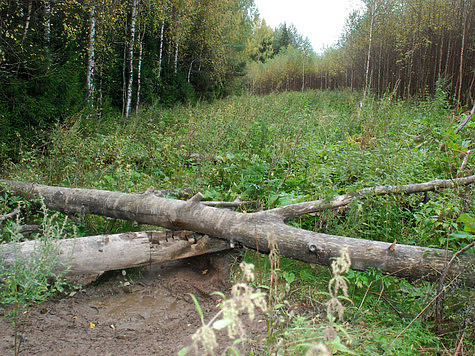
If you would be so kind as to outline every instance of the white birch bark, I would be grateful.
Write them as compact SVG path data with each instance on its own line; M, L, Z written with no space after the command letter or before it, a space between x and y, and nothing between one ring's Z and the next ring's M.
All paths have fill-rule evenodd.
M92 4L90 9L89 44L88 55L87 78L87 98L88 104L91 108L94 107L94 95L95 89L94 84L95 62L95 31L96 27L95 22L95 6L96 5Z
M25 24L21 42L22 46L23 44L23 43L26 38L28 31L31 19L32 1L33 0L30 0L28 3L26 21L25 19Z
M143 33L140 37L139 48L138 60L137 71L137 87L136 102L136 106L135 110L137 114L139 112L138 111L140 103L141 80L141 68L142 64L143 46L143 41L145 34L146 29L144 25Z
M129 43L128 50L128 72L127 91L126 100L125 115L127 118L130 114L132 102L133 73L133 59L134 55L135 35L135 30L137 14L138 0L132 0L131 18L130 33Z
M161 76L162 65L163 51L164 33L165 17L165 13L164 15L161 26L160 37L160 45L159 54L158 73L158 78L162 77Z
M45 26L44 27L44 36L45 46L49 48L50 39L51 25L51 4L50 0L45 0L44 9Z
M178 57L179 45L179 41L177 40L175 47L174 65L174 73L176 76L177 72L177 65Z

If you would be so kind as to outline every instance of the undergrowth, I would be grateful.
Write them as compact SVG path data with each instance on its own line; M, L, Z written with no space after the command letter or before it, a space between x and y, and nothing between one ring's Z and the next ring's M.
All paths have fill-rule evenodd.
M250 200L254 203L245 207L244 211L271 208L298 202L331 197L374 185L414 183L473 174L474 160L466 151L473 149L475 134L473 121L455 134L465 115L452 115L445 93L439 91L435 98L424 101L405 101L397 99L390 93L380 98L368 96L359 117L357 111L362 93L344 90L340 91L312 91L254 96L230 97L212 104L200 102L166 109L155 105L128 119L104 115L100 121L88 120L78 116L59 126L49 135L49 143L42 147L22 147L19 161L3 163L4 178L22 180L45 184L135 192L141 192L152 186L156 189L187 187L196 192L201 191L207 200ZM350 271L346 274L349 300L343 321L331 321L340 332L340 343L353 353L380 354L448 353L461 347L467 355L474 348L468 336L473 325L473 309L465 302L472 294L460 284L454 284L445 292L443 307L443 333L437 333L432 306L426 307L437 291L436 285L420 281L407 281L371 270L364 272ZM473 241L474 201L473 186L419 194L357 198L346 208L293 219L289 223L298 227L331 234L416 245L458 250ZM329 296L322 294L331 278L327 268L300 263L282 258L274 260L247 252L244 258L256 266L261 285L267 284L272 297L266 346L292 354L303 352L304 339L311 344L322 337L329 322L324 305ZM130 231L139 227L105 218L87 216L79 224L79 234ZM424 312L406 329L409 324L425 307ZM336 353L350 352L331 348Z

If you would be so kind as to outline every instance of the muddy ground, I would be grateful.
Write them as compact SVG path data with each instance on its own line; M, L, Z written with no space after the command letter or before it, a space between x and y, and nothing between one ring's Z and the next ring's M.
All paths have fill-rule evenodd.
M31 310L24 329L20 355L174 355L191 341L190 337L201 324L200 318L188 293L193 293L197 298L205 315L210 318L217 312L218 296L210 294L215 291L228 292L231 286L229 280L230 268L236 257L228 253L219 253L209 257L204 256L147 267L124 276L120 271L103 275L98 280L83 287L72 296L65 297L43 303ZM9 319L0 319L0 355L13 354L14 332ZM252 322L244 318L248 332L253 335L254 340L265 334L265 323L261 314ZM242 353L259 353L260 343L252 340L239 348ZM222 351L224 345L230 345L227 338L222 332L217 339ZM127 285L131 277L132 283Z

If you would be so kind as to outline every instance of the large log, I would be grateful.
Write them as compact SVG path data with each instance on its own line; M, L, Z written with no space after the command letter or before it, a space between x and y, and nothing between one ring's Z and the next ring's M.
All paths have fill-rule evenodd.
M153 194L131 194L98 190L56 187L14 181L0 180L11 192L27 199L34 199L42 196L47 207L67 213L90 213L175 229L189 230L238 243L268 254L271 240L275 240L281 255L308 262L327 265L340 254L340 250L346 249L350 256L353 269L364 270L370 267L380 268L386 273L413 278L437 279L453 255L451 251L398 244L394 246L390 243L317 233L289 226L284 223L284 219L291 215L285 212L292 211L294 206L254 213L240 213L224 209L219 209L201 204L202 195L198 194L189 200L185 201L157 197ZM471 286L475 281L473 270L474 254L469 253L458 257L451 267L449 275L463 277ZM470 184L474 181L466 178L458 181L454 179L449 186L460 184ZM421 184L436 189L437 184ZM375 194L383 190L381 189L373 189ZM388 191L395 191L394 186ZM445 183L440 186L449 187Z
M7 267L12 265L18 257L27 261L34 251L41 249L42 245L50 243L55 245L47 248L48 251L54 251L56 257L56 270L66 270L70 274L99 274L106 271L137 267L190 257L229 249L229 242L215 239L189 231L167 231L152 231L132 232L109 235L100 235L69 239L60 239L47 242L40 240L36 240L19 243L12 243L0 245L0 260L3 266Z

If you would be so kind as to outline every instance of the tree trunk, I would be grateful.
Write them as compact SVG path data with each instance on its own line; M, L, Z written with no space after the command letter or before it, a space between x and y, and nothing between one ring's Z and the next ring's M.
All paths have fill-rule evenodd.
M175 77L177 74L178 59L179 45L179 41L177 40L175 47L174 64L174 71Z
M45 0L44 9L44 17L45 21L44 30L44 36L45 47L49 50L50 39L51 27L51 0Z
M29 0L28 2L26 19L25 22L24 29L21 42L21 45L23 45L23 43L26 38L30 24L31 19L32 1L33 0Z
M312 232L285 225L284 220L289 217L348 204L354 196L393 193L410 193L451 187L475 182L475 176L451 180L430 182L412 185L368 188L357 193L344 195L332 200L326 200L297 204L261 212L251 213L242 213L206 206L200 203L203 196L199 193L187 201L176 200L157 197L152 193L130 194L97 190L55 187L4 180L0 180L8 190L27 199L34 199L42 196L47 207L64 213L95 214L169 228L188 230L231 241L232 245L236 242L267 254L272 240L276 242L281 255L311 263L329 265L334 257L338 257L341 249L346 249L350 256L353 269L364 270L370 267L381 268L384 272L404 277L435 280L453 254L444 250L388 243ZM472 265L474 258L472 254L461 256L452 266L450 275L464 277L471 286L475 280Z
M164 17L162 21L160 35L160 46L159 53L158 72L158 78L162 77L161 76L162 65L163 51L164 32L165 18L165 14Z
M190 64L187 77L187 82L190 83L191 73L193 64L195 60L196 59L193 59Z
M145 25L143 31L143 32L139 42L139 52L138 56L137 75L137 86L136 105L136 109L135 107L136 114L138 113L140 102L141 82L141 70L142 64L143 46L143 42L145 34L146 29Z
M135 31L137 14L138 0L132 0L131 18L130 33L128 51L128 73L127 90L125 111L125 115L127 118L130 114L132 103L133 78L133 60L134 56L135 36Z
M229 242L194 233L190 231L144 231L142 232L131 232L119 234L91 236L72 239L59 239L52 242L57 250L58 263L56 267L57 271L68 269L68 274L81 274L88 273L97 274L107 271L142 266L170 261L229 249ZM36 249L46 242L38 240L14 243L0 245L0 261L2 266L9 267L19 257L27 260Z
M89 107L92 108L94 107L94 94L95 90L94 83L95 61L95 31L96 27L95 22L95 6L96 5L92 4L90 9L89 44L88 55L87 78L87 99Z

